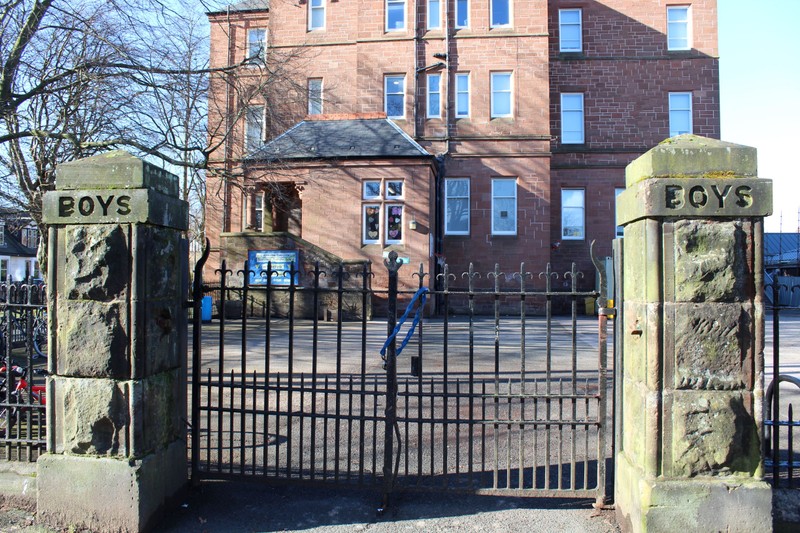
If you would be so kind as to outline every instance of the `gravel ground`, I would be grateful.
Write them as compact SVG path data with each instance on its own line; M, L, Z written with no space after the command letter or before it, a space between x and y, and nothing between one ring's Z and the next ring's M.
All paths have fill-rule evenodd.
M161 533L226 533L288 531L331 532L366 531L380 533L413 532L512 532L528 533L545 532L612 533L619 532L612 511L593 510L590 500L497 497L453 494L407 493L396 496L391 507L381 516L375 511L380 500L380 494L365 491L288 487L271 487L261 484L237 482L206 482L191 491L173 507L152 530ZM35 524L33 509L21 509L7 502L0 507L0 532L53 533L58 531ZM82 533L70 528L62 533Z

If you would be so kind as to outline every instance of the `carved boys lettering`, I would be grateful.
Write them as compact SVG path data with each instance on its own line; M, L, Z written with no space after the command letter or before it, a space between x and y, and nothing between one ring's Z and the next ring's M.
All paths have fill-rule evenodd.
M58 200L58 217L67 217L71 215L74 211L74 198L66 196L61 196Z
M735 194L737 197L736 205L740 207L750 207L753 203L753 199L750 193L752 189L751 187L742 185L736 188Z
M81 215L86 216L91 215L94 211L95 206L92 198L87 196L79 198L81 199L78 202L78 209Z
M721 193L716 185L711 185L711 189L717 198L719 202L719 208L724 208L724 201L730 191L731 187L729 184L725 186Z
M122 216L130 214L132 210L130 204L131 196L125 195L116 196L112 194L107 196L101 195L88 196L83 196L78 199L70 196L60 196L58 199L58 217L69 217L77 213L84 217L88 217L94 214L100 214L107 217L110 213Z
M130 203L131 197L126 195L121 195L117 200L117 214L122 215L127 215L131 213Z
M705 206L708 200L708 196L703 187L698 185L691 188L689 194L689 202L693 207L698 208Z
M678 209L682 207L684 202L683 198L684 196L684 191L681 186L673 185L667 185L666 188L666 209Z
M724 186L719 184L702 185L698 184L693 186L687 190L681 185L666 185L664 189L665 199L665 208L671 210L679 210L684 208L687 204L695 209L701 209L705 207L716 198L716 207L723 209L730 206L732 202L740 208L750 208L754 202L751 186L743 185L734 188L729 184Z

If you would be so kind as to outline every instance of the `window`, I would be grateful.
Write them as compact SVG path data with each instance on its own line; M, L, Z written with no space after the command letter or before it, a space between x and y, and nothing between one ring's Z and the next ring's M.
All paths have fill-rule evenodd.
M308 81L308 115L318 115L323 113L323 80L319 78L310 78Z
M38 244L38 229L34 227L24 227L21 232L21 245L31 248L37 248Z
M254 196L253 202L254 206L254 229L257 231L263 231L263 214L264 210L263 199L263 193L259 191Z
M561 52L582 52L582 9L563 9L559 11L559 40Z
M4 222L0 222L0 246L5 246L5 224Z
M618 203L618 198L621 193L624 192L625 188L615 188L615 203L614 220L616 220L616 214ZM615 235L617 237L624 237L624 230L623 226L616 226L616 230Z
M405 112L405 76L385 76L385 111L388 118L404 118Z
M248 58L261 60L263 62L266 57L266 29L259 28L257 29L249 29L247 34L248 44Z
M455 0L456 7L455 20L455 28L465 28L469 26L469 0Z
M455 117L468 117L470 109L469 78L469 74L464 73L455 75L456 85L456 108Z
M491 0L490 10L491 10L490 18L492 27L505 26L510 26L510 0Z
M689 6L667 6L667 38L668 50L687 50L691 49L690 42Z
M325 25L325 0L309 0L308 30L315 30L324 29Z
M363 184L363 199L381 199L381 181L364 181Z
M404 206L397 204L386 204L386 229L385 244L395 244L402 243L403 221L403 216Z
M403 180L390 180L386 182L386 198L394 200L403 198Z
M492 234L497 235L516 235L516 179L492 179Z
M441 0L429 0L427 8L427 29L441 29Z
M405 0L386 0L386 31L396 31L405 29L405 17L406 7Z
M366 201L362 205L362 244L401 244L403 240L405 206L403 205L404 184L403 180L369 180L362 183L362 200Z
M427 118L439 118L441 115L441 74L429 74L427 77Z
M246 109L245 116L246 121L245 142L245 148L248 153L256 151L262 146L263 134L264 106L251 106Z
M585 191L582 189L562 189L561 194L562 208L561 206L562 220L562 239L567 240L585 240L584 204Z
M562 144L584 144L584 99L582 93L563 93L561 96L561 140Z
M470 183L469 179L458 178L460 179L445 179L445 194L444 198L445 224L445 234L452 235L469 235L470 231Z
M9 273L9 259L0 259L0 283L6 283Z
M491 115L493 118L498 117L512 117L511 72L496 72L491 74Z
M686 133L693 133L692 120L692 94L688 92L669 93L669 121L670 137Z

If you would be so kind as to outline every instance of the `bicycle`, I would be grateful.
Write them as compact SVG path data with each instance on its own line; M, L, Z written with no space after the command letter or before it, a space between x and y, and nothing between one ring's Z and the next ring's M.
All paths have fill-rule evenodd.
M25 379L28 373L28 368L14 365L9 368L4 361L0 367L0 435L7 436L8 430L14 426L23 412L27 411L32 406L39 405L46 406L46 387L42 385L32 385ZM47 371L42 368L34 371L39 375L48 375ZM9 395L8 381L10 377L13 389Z

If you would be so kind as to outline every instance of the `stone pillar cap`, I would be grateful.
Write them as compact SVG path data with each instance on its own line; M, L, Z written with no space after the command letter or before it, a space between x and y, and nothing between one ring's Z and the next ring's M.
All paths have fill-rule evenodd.
M151 189L173 197L178 197L179 193L178 180L177 176L137 157L124 150L114 150L90 157L58 165L56 172L56 190L109 189Z
M690 134L683 134L665 140L629 164L626 169L626 186L629 187L646 179L668 177L672 179L689 178L724 178L757 177L757 152L755 148Z

